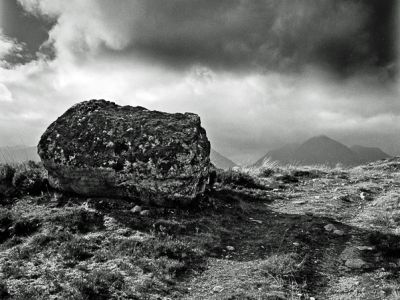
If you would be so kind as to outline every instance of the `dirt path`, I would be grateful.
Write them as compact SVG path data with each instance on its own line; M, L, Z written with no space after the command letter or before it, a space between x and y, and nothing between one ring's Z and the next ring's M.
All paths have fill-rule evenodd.
M399 219L390 218L400 216L400 173L388 173L359 170L353 170L344 174L330 174L320 178L301 178L298 183L285 185L281 190L274 190L276 197L271 203L239 201L239 205L246 211L245 220L238 220L222 243L231 248L216 258L209 258L207 271L194 278L188 283L189 293L186 299L307 299L312 296L316 299L400 299L400 254ZM303 264L297 275L292 287L288 287L289 278L279 278L262 271L269 262L268 256L295 253L299 262Z

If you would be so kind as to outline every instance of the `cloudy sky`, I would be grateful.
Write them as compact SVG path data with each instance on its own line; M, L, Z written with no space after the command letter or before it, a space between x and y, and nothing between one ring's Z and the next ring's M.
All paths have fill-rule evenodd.
M48 125L74 103L87 99L102 98L122 104L139 105L152 109L174 112L190 111L199 114L214 148L237 161L259 158L269 150L289 142L299 142L315 135L325 134L349 145L360 144L379 147L391 154L400 154L400 112L399 83L397 73L398 29L396 0L121 0L0 0L0 145L27 144L34 145Z

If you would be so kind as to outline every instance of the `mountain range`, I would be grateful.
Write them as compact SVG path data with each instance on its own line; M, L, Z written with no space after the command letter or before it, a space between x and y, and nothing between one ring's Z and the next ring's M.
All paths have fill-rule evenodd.
M313 137L301 144L289 144L277 149L270 151L256 162L254 166L261 166L267 158L271 160L279 162L283 164L293 164L308 165L325 164L330 166L334 166L337 164L342 164L346 166L353 166L374 161L381 159L391 157L380 149L375 147L368 147L357 145L349 147L339 142L324 135Z

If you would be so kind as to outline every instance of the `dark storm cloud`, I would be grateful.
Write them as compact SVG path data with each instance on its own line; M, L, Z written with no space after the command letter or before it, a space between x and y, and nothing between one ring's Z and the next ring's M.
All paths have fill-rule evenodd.
M242 71L257 70L300 71L306 66L317 65L331 71L335 74L345 77L361 72L376 72L385 79L395 75L396 46L395 29L396 0L224 0L145 0L85 1L78 3L74 1L65 5L59 1L19 0L25 7L49 18L59 18L58 22L68 22L68 18L77 18L76 30L87 30L91 17L105 24L103 28L98 28L98 23L92 25L91 32L77 32L76 36L82 35L80 43L70 43L71 50L83 53L92 46L84 43L93 43L93 36L104 42L104 48L111 51L140 54L153 60L179 68L200 64L216 69ZM43 25L35 26L20 21L28 27L19 32L20 36L27 28L41 28L34 34L29 35L43 38ZM71 14L73 7L79 7L88 15L84 18L78 11ZM33 38L37 43L41 38Z
M4 58L8 63L10 65L25 63L38 58L37 55L40 53L47 55L51 53L48 47L44 47L43 45L49 37L48 32L52 28L53 21L47 18L39 18L25 12L17 0L2 0L1 27L3 34L14 40L17 43L22 46L16 55L8 55Z
M114 100L121 104L138 105L153 109L171 112L193 112L199 114L214 148L234 159L243 160L245 155L257 160L270 149L292 141L300 142L314 135L326 134L341 141L362 144L373 141L369 146L379 146L390 154L399 153L400 105L398 98L398 82L392 80L395 63L394 14L395 1L387 0L152 0L18 0L28 13L57 20L50 30L47 45L52 45L55 55L52 61L40 59L8 69L0 68L0 129L0 142L8 144L16 129L23 133L23 138L34 143L49 123L73 104L80 100L98 98ZM21 45L0 37L0 53L14 53Z
M314 64L325 67L340 75L350 75L359 71L374 71L393 72L393 64L395 59L394 18L396 4L394 0L367 0L363 1L351 0L334 1L330 0L262 0L196 0L192 1L178 0L166 1L149 0L135 2L134 10L135 20L132 28L130 49L179 67L197 63L224 69L271 69L297 71L307 65ZM111 5L105 2L99 2L104 6ZM115 15L119 15L116 8Z

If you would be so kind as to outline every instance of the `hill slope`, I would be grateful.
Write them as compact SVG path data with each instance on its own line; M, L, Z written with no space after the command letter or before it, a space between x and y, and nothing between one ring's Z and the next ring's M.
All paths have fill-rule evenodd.
M353 152L357 154L362 163L370 162L375 161L382 159L391 157L391 156L384 152L379 148L375 147L368 147L357 145L355 145L349 148L353 151Z
M299 146L299 144L288 144L278 149L277 149L269 151L266 155L259 159L255 164L255 166L261 166L266 159L271 159L275 161L278 161L285 164L288 164L292 162L293 156L296 150Z
M211 149L210 156L211 162L218 168L226 170L230 169L236 166L237 166L234 162L221 154L213 149Z

